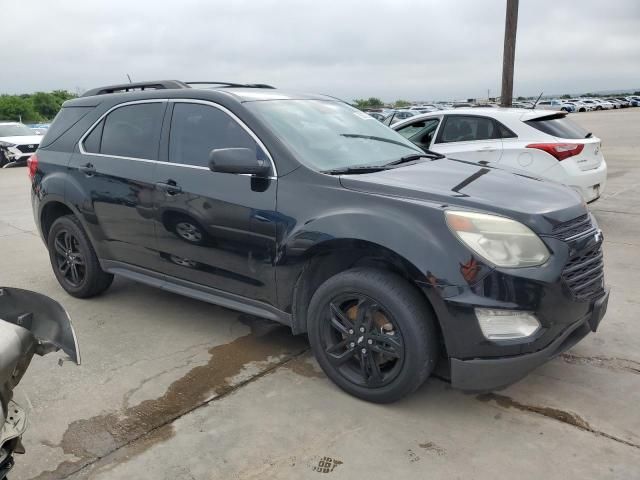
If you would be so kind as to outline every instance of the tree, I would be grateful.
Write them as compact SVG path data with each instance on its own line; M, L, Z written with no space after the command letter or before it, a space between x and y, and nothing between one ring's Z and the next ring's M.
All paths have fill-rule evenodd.
M21 117L24 122L35 122L53 119L60 109L63 103L68 100L77 96L65 90L56 90L52 92L38 92L34 94L6 95L0 95L0 120L12 120L17 122Z
M515 99L518 101L522 101L526 100L526 98L522 96L519 96Z
M31 98L33 105L34 109L38 112L39 115L45 118L53 118L57 113L61 107L61 103L59 103L54 95L48 93L40 92L36 92Z
M570 99L571 97L571 95L569 94L564 94L559 98L566 99Z
M394 106L397 108L404 108L409 106L410 104L410 102L403 100L400 99L395 101Z
M37 111L35 110L31 101L20 96L4 95L0 95L0 119L17 121L21 120L25 122L35 122L41 120L41 118Z
M384 106L384 103L379 98L375 97L371 97L367 99L354 99L354 105L361 110L373 108L380 108Z

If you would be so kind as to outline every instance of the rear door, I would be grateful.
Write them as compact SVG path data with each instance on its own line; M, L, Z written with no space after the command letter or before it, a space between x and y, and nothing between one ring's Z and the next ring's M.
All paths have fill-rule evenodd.
M218 105L207 102L191 101L171 101L166 131L163 135L163 161L158 166L154 176L158 187L155 201L157 242L162 260L161 271L173 277L272 304L275 298L275 271L274 267L276 223L276 196L277 180L272 176L264 178L211 171L208 166L210 153L213 149L243 147L254 150L258 157L263 156L270 159L264 147L253 133L229 111Z
M431 149L455 159L465 160L483 164L495 163L499 162L502 154L502 143L496 123L491 118L479 115L449 114L444 117L442 125L439 129Z
M79 151L73 155L69 167L75 181L73 186L67 187L66 194L80 212L92 238L99 257L108 260L114 260L145 268L153 268L155 261L155 237L152 206L154 186L154 174L158 157L161 128L166 102L162 101L142 101L119 105L101 119L81 140Z

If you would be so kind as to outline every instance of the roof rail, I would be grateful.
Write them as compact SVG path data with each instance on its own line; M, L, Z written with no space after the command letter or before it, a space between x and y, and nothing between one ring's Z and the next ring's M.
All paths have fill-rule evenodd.
M189 82L184 82L188 85L219 85L225 87L236 87L249 88L253 88L276 89L272 85L258 83L252 84L242 84L229 82L211 81L191 81Z
M92 89L85 92L82 97L122 92L126 92L138 90L178 89L190 88L188 84L177 80L160 80L158 81L138 82L105 86Z

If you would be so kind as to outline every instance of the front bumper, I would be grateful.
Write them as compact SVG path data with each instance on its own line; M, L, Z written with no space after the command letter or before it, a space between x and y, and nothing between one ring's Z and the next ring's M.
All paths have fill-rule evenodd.
M502 389L524 377L533 370L574 346L590 332L596 330L606 311L610 292L606 290L604 295L594 301L590 313L585 317L573 324L568 328L546 347L536 352L520 355L498 358L485 359L481 358L464 360L455 358L450 358L451 382L454 387L469 392L483 392Z

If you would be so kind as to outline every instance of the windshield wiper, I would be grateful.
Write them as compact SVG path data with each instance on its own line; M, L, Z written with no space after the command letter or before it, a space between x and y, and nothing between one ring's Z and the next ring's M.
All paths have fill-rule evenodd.
M399 145L407 148L411 147L405 143L391 139L383 137L373 136L361 134L343 133L339 135L348 138L358 138L372 140Z
M584 138L590 138L594 135L590 132L588 132L585 136Z
M392 166L410 162L423 158L427 158L435 160L436 159L440 159L445 158L445 155L440 154L429 150L425 150L425 153L420 153L404 156L397 160L385 164L385 166Z
M377 165L378 166L370 165L364 165L358 166L345 167L333 169L325 170L320 172L331 175L350 174L360 174L371 173L390 169L390 167Z

